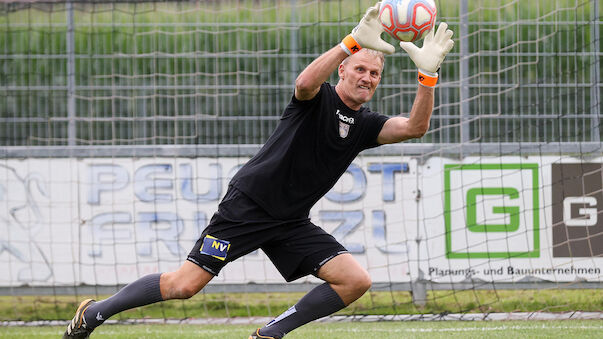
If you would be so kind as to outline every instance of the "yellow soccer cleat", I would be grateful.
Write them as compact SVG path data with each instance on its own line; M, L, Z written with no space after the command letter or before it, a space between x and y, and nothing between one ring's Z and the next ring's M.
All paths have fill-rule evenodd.
M92 299L87 299L82 301L77 310L75 315L70 323L67 328L63 336L63 339L85 339L89 338L90 334L93 330L93 329L88 328L85 320L83 316L86 309L91 305L96 302Z
M255 332L250 335L248 339L282 339L279 337L264 336L259 333L259 327Z

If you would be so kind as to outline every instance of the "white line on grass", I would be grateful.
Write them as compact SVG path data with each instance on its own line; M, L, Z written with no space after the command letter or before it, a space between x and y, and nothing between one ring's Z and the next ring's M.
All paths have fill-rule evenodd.
M588 326L580 325L576 326L540 324L536 326L521 326L523 325L508 326L507 325L490 327L486 326L482 327L463 327L457 328L453 327L445 328L404 328L402 323L400 328L375 328L369 325L367 328L362 328L348 324L344 327L340 328L323 328L320 332L333 333L373 333L377 332L390 333L443 333L466 332L485 332L517 330L603 330L603 326ZM182 333L190 334L192 332L173 329L174 325L163 327L154 327L148 331L156 335L161 334L170 334L170 335ZM207 335L213 335L232 334L232 328L229 328L230 325L226 325L224 329L200 329L194 332ZM130 331L116 331L110 327L101 329L102 335L124 335ZM60 333L53 329L41 329L38 331L34 331L34 334L41 335L50 335ZM5 336L0 332L0 337ZM134 334L139 332L132 331Z
M338 323L343 322L347 323L362 322L389 322L412 321L486 321L535 320L603 320L603 312L564 312L558 313L536 312L490 313L439 314L387 315L360 315L340 316L336 315L323 318L318 321L324 323ZM229 324L234 325L257 324L264 324L273 319L270 317L234 317L230 318L199 318L177 319L134 319L121 321L115 320L109 320L104 324L168 324L213 325ZM0 326L4 327L17 326L65 326L68 321L47 320L45 321L34 321L30 322L20 321L1 321Z
M549 326L544 324L540 326L500 326L490 327L486 326L482 327L461 327L457 328L453 327L449 328L395 328L379 329L371 328L369 332L402 333L421 333L454 332L484 332L497 331L520 330L574 330L578 329L595 330L603 330L603 326ZM352 332L367 332L363 329L346 326L345 328L337 329L329 328L331 329L325 329L325 332L343 332L347 333Z

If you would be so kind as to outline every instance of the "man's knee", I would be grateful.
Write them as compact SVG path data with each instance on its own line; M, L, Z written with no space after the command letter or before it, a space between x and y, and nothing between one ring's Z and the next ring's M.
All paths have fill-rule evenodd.
M187 280L180 276L178 271L174 272L167 272L162 274L160 284L163 300L174 299L186 299L190 298L196 294L200 290L196 287L187 282Z
M164 300L173 299L187 299L197 294L214 276L197 266L189 262L186 262L179 270L172 272L166 272L161 275L160 282L161 293Z
M178 284L178 282L174 289L176 291L175 295L176 295L178 299L188 299L192 297L197 294L200 290L199 288L190 284Z
M358 297L362 296L365 292L369 290L372 285L372 281L369 274L366 270L360 270L351 276L348 284L349 288L353 290L354 294L358 295Z

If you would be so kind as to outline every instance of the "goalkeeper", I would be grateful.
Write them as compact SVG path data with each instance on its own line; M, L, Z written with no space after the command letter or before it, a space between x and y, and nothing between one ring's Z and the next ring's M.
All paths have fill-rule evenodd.
M452 33L443 22L436 31L428 32L421 49L406 41L400 44L417 66L419 85L409 118L398 116L391 118L371 111L362 105L371 99L380 81L386 53L391 55L395 48L381 39L382 28L378 18L379 3L369 9L358 25L341 43L320 56L304 69L296 79L294 93L276 129L259 152L233 177L228 190L211 220L184 263L177 271L147 275L128 285L111 297L102 301L86 300L81 303L62 338L87 338L92 331L111 316L124 310L170 299L187 299L199 292L228 263L259 248L263 250L286 280L290 281L312 274L326 282L312 290L288 310L252 334L248 339L267 338L281 338L291 331L309 322L336 312L362 296L372 286L369 274L335 238L311 222L308 216L311 208L338 180L360 151L376 146L421 137L427 132L434 102L434 91L440 65L453 46ZM336 69L340 78L335 87L325 82Z

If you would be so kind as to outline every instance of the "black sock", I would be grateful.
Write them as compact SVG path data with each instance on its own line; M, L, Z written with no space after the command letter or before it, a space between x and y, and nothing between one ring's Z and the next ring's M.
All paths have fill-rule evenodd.
M311 290L311 291L298 301L298 303L260 329L260 334L266 336L274 336L281 338L289 332L311 321L318 319L336 312L342 309L346 306L343 301L339 296L331 287L328 283L324 283Z
M89 328L94 328L100 325L107 319L113 315L125 310L158 302L163 300L160 289L160 273L156 273L145 276L127 285L118 292L109 298L94 304L88 307L84 314L85 321Z

